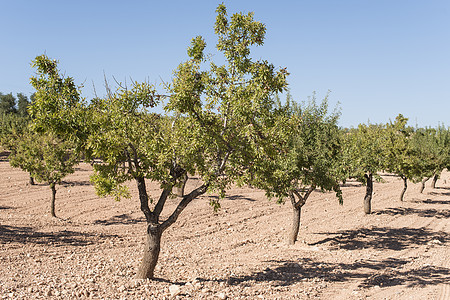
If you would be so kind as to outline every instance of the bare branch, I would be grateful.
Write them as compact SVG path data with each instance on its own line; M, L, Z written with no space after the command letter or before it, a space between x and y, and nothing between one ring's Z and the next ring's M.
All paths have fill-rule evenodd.
M163 231L172 225L177 219L181 213L192 200L203 194L207 191L208 186L207 184L203 184L203 185L197 188L192 191L187 195L184 196L180 202L177 207L173 212L168 218L168 219L161 224L161 227L162 231Z

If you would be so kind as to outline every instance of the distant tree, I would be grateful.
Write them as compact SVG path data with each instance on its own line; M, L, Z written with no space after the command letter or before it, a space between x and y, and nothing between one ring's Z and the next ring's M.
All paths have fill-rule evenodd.
M339 116L337 112L329 113L327 97L320 105L316 104L315 95L306 106L302 106L290 100L285 105L281 106L272 124L266 124L266 130L270 131L274 143L272 144L275 148L265 147L267 151L256 150L258 158L254 165L252 184L266 191L269 198L276 197L280 203L289 198L293 208L292 225L288 240L289 244L294 244L297 239L300 225L301 211L311 193L317 188L323 191L334 190L338 199L342 204L342 195L339 185L345 178L342 170L340 132L337 123ZM254 145L259 148L259 143Z
M17 112L20 116L24 117L28 116L28 110L27 110L30 103L27 96L26 96L22 93L18 93L17 96L18 101L17 102Z
M423 178L423 172L421 172L418 162L420 156L416 149L414 149L412 142L412 136L414 132L413 128L406 125L408 119L403 116L400 113L396 118L394 123L391 122L386 125L386 136L387 138L385 146L385 151L387 159L387 163L386 167L387 171L397 174L403 180L404 186L400 196L400 201L404 201L404 195L407 189L407 184L408 180L415 182L420 182Z
M0 114L13 114L17 112L16 105L16 98L11 94L13 93L5 94L0 93Z
M46 135L30 132L26 133L28 134L23 135L9 157L11 166L20 168L25 171L29 172L38 182L43 182L49 184L52 194L50 205L50 212L51 216L56 217L55 210L56 185L60 183L65 176L74 172L74 167L78 162L78 157L73 151L71 143L63 141L51 135Z
M273 96L285 88L287 72L283 69L277 71L272 64L265 61L252 61L249 57L251 45L263 45L265 25L253 20L253 14L235 14L228 20L225 5L218 5L215 30L219 37L217 48L224 53L226 64L221 67L211 62L209 70L202 71L201 67L206 60L204 53L205 41L200 37L194 38L188 50L189 60L179 66L174 74L174 79L169 89L171 95L166 106L169 116L160 116L151 112L163 99L150 84L133 82L131 87L122 86L104 99L97 99L88 105L80 99L72 79L60 77L56 63L45 56L37 57L34 63L39 75L31 80L37 91L31 110L38 128L54 131L75 141L79 149L83 149L90 155L101 157L103 162L95 165L93 180L100 195L128 196L129 192L123 184L131 180L137 184L141 209L147 221L146 243L142 262L137 273L137 278L153 278L156 264L158 260L162 233L172 225L190 202L208 191L217 191L223 197L226 189L230 184L244 178L245 168L252 159L250 141L257 140L268 141L268 137L260 138L258 129L270 112ZM161 220L160 215L172 190L184 180L186 173L194 173L199 175L203 183L180 198L177 206L167 219ZM148 196L145 178L159 182L162 192L155 202ZM210 201L213 206L218 207L218 201Z
M425 183L428 179L433 178L431 186L435 189L436 182L442 171L450 166L450 130L441 125L436 128L421 128L417 129L413 137L414 148L419 152L420 158L419 164L424 174L424 178L422 181L421 193L425 187Z
M384 126L372 124L360 124L358 128L350 130L343 135L343 146L344 160L346 164L347 177L355 178L360 182L366 185L366 193L364 199L364 210L365 214L370 214L372 210L373 180L375 179L381 182L381 177L377 174L384 169L386 156L384 151L385 135Z

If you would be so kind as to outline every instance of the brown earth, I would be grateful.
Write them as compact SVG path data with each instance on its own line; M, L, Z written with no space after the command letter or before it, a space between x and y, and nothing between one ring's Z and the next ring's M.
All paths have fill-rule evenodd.
M343 187L344 205L340 206L332 193L314 192L303 209L300 239L295 246L288 246L286 240L290 224L291 211L289 204L279 205L266 199L263 192L249 188L233 188L222 202L222 209L215 214L209 204L210 196L204 196L191 203L178 220L163 236L162 251L153 281L139 281L134 279L143 248L145 222L138 205L135 187L131 185L133 198L116 202L109 198L98 198L89 182L90 165L83 164L57 188L56 208L58 219L51 218L48 213L51 191L47 185L28 185L27 173L12 168L3 160L0 164L0 299L72 299L76 298L111 299L399 299L450 299L450 266L449 235L450 173L444 173L433 191L427 184L424 194L419 194L419 184L410 184L404 202L397 200L403 183L396 176L384 175L386 183L374 183L373 214L365 216L362 207L365 189L358 183L350 181ZM158 197L158 185L150 184L150 195ZM176 204L176 199L171 199L165 212L166 217ZM188 180L188 191L200 183L195 180Z

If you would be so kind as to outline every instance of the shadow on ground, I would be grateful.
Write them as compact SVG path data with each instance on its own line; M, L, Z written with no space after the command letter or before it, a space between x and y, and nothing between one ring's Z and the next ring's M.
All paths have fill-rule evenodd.
M106 220L98 220L94 221L94 224L109 225L115 225L119 224L123 225L132 224L144 223L145 222L144 218L139 218L137 219L132 217L128 214L121 214L112 217Z
M96 234L63 230L56 232L40 232L31 227L23 227L4 225L0 225L0 243L5 244L11 243L32 244L44 244L56 247L67 245L76 246L84 246L94 244L105 238L115 238L119 236L115 235Z
M62 180L61 185L65 187L80 186L89 186L93 184L89 181L87 180L85 181L63 181Z
M406 285L410 287L442 284L450 281L450 269L442 267L428 265L410 270L402 270L403 266L407 264L407 260L392 258L380 261L370 260L358 261L353 264L320 262L305 258L302 258L297 261L288 260L272 261L266 262L274 266L247 276L235 277L231 277L227 280L229 284L233 285L246 284L252 284L260 282L268 282L274 285L289 286L308 279L315 279L319 278L326 282L343 282L351 280L361 280L360 287L369 288L375 286L389 286Z
M363 228L352 230L341 231L333 233L318 233L318 234L331 236L323 239L309 245L315 245L328 244L328 246L349 250L365 249L390 250L402 250L428 244L432 241L438 241L441 243L445 243L449 241L449 234L443 231L438 232L423 228L413 229L415 228L400 228L378 227L370 228Z
M389 208L382 210L374 212L374 214L379 215L383 214L392 215L416 215L422 217L450 218L450 210L444 209L445 210L429 209L424 209L406 208L398 207L396 208Z

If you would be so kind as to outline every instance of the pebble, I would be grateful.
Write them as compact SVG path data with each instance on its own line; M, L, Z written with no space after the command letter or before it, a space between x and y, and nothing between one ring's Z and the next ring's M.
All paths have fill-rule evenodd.
M181 293L181 289L179 285L172 285L169 287L169 291L171 295L171 297L174 297L180 294Z

